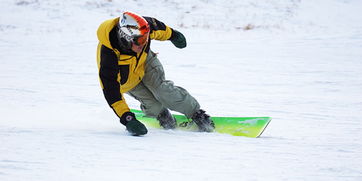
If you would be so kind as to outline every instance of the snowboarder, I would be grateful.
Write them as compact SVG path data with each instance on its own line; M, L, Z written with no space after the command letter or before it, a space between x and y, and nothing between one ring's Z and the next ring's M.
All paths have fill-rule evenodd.
M214 128L214 124L209 115L202 110L197 100L193 97L184 89L173 84L173 82L165 79L163 67L158 59L156 54L150 49L151 40L157 40L162 41L169 40L178 48L186 48L186 40L183 34L176 30L171 28L154 18L140 16L134 13L128 11L123 13L121 17L107 20L100 25L97 32L99 42L97 52L97 59L100 81L106 101L114 111L120 119L120 121L132 135L142 135L147 134L147 129L135 116L130 110L122 94L126 93L140 101L142 111L148 116L157 118L161 126L166 129L173 129L177 126L174 118L168 109L182 113L193 121L198 127L200 131L211 132Z

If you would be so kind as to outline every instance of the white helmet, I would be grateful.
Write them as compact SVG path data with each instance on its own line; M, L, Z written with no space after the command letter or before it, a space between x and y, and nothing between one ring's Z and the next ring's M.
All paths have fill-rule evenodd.
M120 18L119 22L117 26L118 26L117 36L122 46L127 48L131 48L132 44L134 44L138 46L142 46L147 43L150 31L150 28L148 23L143 17L131 12L126 11L128 12L124 12L122 18Z

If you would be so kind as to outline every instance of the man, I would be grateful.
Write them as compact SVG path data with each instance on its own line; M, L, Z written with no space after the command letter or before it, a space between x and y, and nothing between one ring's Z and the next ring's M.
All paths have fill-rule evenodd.
M97 60L99 72L99 76L104 95L108 103L120 119L120 122L124 125L130 134L135 136L147 134L147 129L142 123L137 120L135 116L130 110L122 94L127 93L136 99L141 102L141 110L148 116L157 118L161 126L166 129L173 129L177 126L174 117L170 114L169 109L175 111L185 114L189 118L196 123L200 131L211 132L214 128L214 123L204 111L200 109L199 103L184 89L174 85L172 81L165 80L164 70L155 53L150 50L151 40L157 40L162 41L169 40L178 48L182 48L186 47L186 39L180 32L167 26L154 18L148 17L143 17L131 12L124 12L121 17L108 20L102 23L98 29L97 34L99 42L97 52Z

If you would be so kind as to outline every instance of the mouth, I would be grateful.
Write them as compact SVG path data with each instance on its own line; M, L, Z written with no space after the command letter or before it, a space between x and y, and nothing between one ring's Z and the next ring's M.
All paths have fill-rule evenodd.
M142 45L137 45L133 43L132 46L132 51L136 52L137 53L143 52L142 51L143 49L145 45L146 44Z

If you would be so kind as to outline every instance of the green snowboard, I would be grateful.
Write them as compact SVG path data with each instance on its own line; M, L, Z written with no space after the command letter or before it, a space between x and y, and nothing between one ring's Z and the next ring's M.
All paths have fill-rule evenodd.
M271 120L271 117L211 117L215 124L215 132L229 134L235 136L243 136L255 138L259 137L263 132ZM176 119L178 125L176 129L179 130L196 131L198 130L197 125L190 121L192 120L182 115L177 115L173 115ZM132 112L135 113L137 119L149 127L157 128L161 128L158 121L154 118L146 117L142 111L138 110L131 109Z

